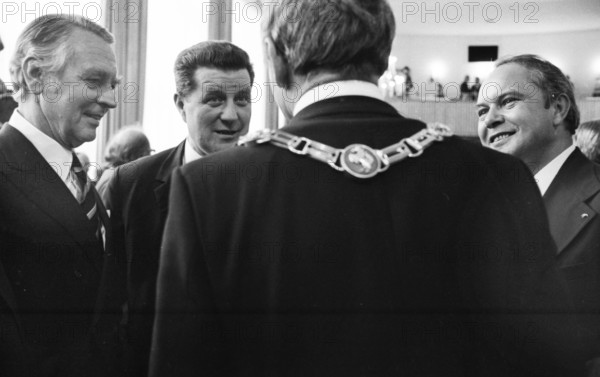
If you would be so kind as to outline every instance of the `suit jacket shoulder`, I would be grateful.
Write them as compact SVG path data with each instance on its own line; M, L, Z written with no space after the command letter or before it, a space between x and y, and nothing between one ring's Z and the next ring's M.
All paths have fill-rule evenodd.
M551 376L572 373L576 357L572 318L560 315L570 309L566 293L554 265L554 250L540 194L524 164L511 157L453 138L432 145L420 156L403 160L365 181L345 174L324 163L269 144L233 148L185 165L173 173L168 218L162 243L151 376L192 375L202 367L217 374L288 375L391 375L400 370L407 375ZM379 150L410 136L425 126L422 122L406 119L382 101L360 97L340 97L317 102L298 113L284 130L339 149L358 142ZM536 342L502 335L485 338L490 322L514 334L528 334L527 324L536 323ZM237 332L253 329L251 338L236 337ZM285 328L299 329L298 336L286 337ZM463 326L472 322L482 326L473 332ZM260 327L266 323L280 325L272 331ZM430 331L441 335L429 338ZM326 338L313 337L314 331Z

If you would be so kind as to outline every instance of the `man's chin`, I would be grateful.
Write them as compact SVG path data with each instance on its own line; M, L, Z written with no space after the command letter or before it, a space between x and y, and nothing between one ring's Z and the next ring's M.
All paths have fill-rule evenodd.
M81 135L77 135L76 139L72 141L73 148L79 147L81 145L85 143L94 141L96 138L96 130L94 129L89 132L85 132L87 133Z
M220 143L212 148L212 151L208 153L213 153L223 151L231 148L237 145L237 139L236 141L230 142L226 142Z

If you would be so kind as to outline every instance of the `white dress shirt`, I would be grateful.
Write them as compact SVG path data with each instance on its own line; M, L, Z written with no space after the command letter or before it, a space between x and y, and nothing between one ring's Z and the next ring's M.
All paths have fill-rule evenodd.
M542 195L544 195L560 169L570 155L575 149L575 145L573 144L562 152L549 163L536 173L534 177Z
M344 96L358 96L369 97L381 100L384 100L380 90L377 85L369 82L356 80L347 80L345 81L337 81L326 83L310 89L300 97L294 107L293 114L295 116L302 110L308 106L316 102L327 99Z
M202 155L196 152L191 143L189 137L186 140L184 148L184 155L182 163L184 165L195 160L199 159L203 156Z

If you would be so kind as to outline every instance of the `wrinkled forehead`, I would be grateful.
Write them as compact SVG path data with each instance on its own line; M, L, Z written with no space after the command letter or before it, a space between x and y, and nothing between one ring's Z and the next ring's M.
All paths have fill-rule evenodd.
M70 53L71 62L78 65L82 69L91 69L94 67L97 69L103 69L107 71L116 71L117 67L116 61L116 57L113 45L107 42L97 35L85 30L80 30L76 29L71 34L65 43Z
M224 70L213 68L198 68L194 76L196 82L197 88L205 92L236 93L242 91L249 91L251 87L251 82L249 73L246 69L234 70Z
M199 84L204 92L215 92L232 93L236 93L242 91L249 91L251 88L250 82L241 80L237 81L228 81L218 82L206 81Z

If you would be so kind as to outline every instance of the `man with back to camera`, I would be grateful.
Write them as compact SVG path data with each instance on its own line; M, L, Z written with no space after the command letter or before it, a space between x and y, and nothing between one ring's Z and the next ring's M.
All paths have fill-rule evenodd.
M174 171L162 248L157 289L157 307L150 364L150 376L243 375L294 376L539 376L578 375L584 361L578 361L576 331L570 315L561 312L569 302L554 264L554 251L541 199L526 167L517 160L448 136L444 128L428 129L421 122L404 118L382 99L375 83L387 66L395 31L393 13L386 1L337 0L325 2L284 0L270 13L264 37L269 70L279 86L278 105L290 119L287 127L237 148L206 157ZM297 103L288 100L303 92Z
M570 288L576 312L581 314L580 319L595 329L599 329L597 315L600 311L600 218L597 214L600 210L600 166L589 161L573 143L572 137L579 124L579 111L576 104L572 85L559 68L537 56L531 55L521 55L498 60L495 68L480 91L477 105L479 118L479 135L483 146L518 157L525 162L533 173L546 207L552 236L557 245L558 263Z
M113 328L110 321L119 319L118 297L109 291L107 282L113 280L114 264L108 215L72 149L95 139L97 129L103 116L116 105L114 89L118 81L115 55L112 49L113 37L107 30L89 20L78 16L52 15L38 18L28 25L18 38L16 49L10 63L11 76L20 97L18 107L0 133L0 286L0 322L2 329L0 340L0 376L94 376L117 375L116 362L119 350L115 343L116 333L104 338L105 331ZM106 232L106 239L102 235L102 227Z
M188 136L179 146L140 160L119 167L110 183L107 193L117 248L127 255L128 265L127 280L129 320L130 371L133 376L147 376L154 310L156 281L162 233L166 217L171 173L177 167L213 153L233 147L241 135L247 134L251 115L250 91L254 78L254 72L247 53L233 44L222 41L205 41L192 46L182 51L176 59L174 68L176 87L174 102L188 129Z

